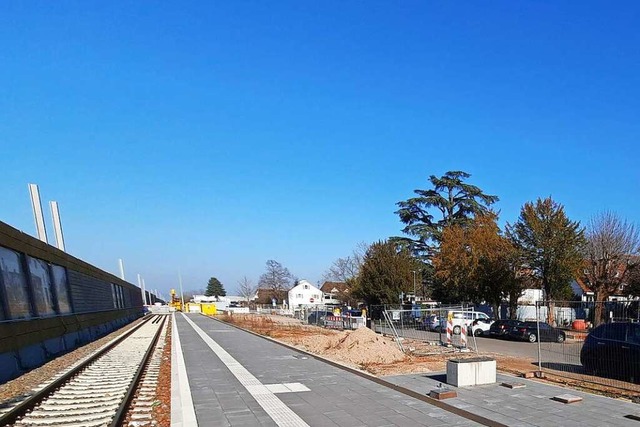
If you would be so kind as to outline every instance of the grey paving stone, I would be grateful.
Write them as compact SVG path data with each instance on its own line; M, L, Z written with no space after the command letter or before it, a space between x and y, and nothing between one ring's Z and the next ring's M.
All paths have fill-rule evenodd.
M275 395L312 426L337 425L352 423L375 426L392 425L458 425L463 426L477 425L466 419L311 358L301 359L293 357L296 352L199 315L189 315L191 319L206 331L240 363L264 384L276 384L284 382L299 382L310 388L310 392ZM585 394L582 409L549 401L552 396L563 393L567 390L524 379L527 389L511 390L498 385L503 381L513 381L513 377L498 374L498 384L457 389L458 397L444 403L508 425L577 425L635 425L633 421L621 418L626 413L636 413L637 405ZM195 333L179 314L176 319L182 343L198 419L217 416L226 411L242 425L275 425L271 419L255 400ZM413 374L393 377L393 382L424 394L440 383L433 375Z

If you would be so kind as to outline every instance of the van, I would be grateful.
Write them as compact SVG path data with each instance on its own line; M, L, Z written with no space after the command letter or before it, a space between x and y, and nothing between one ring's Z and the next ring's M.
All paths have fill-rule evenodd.
M449 311L447 315L452 317L453 334L458 335L463 327L467 330L474 320L490 320L490 317L486 314L482 312L476 311Z

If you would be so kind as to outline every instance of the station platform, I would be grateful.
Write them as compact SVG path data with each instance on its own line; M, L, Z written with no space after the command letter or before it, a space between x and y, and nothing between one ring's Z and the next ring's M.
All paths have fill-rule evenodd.
M441 401L425 398L428 393L442 385L443 375L417 374L388 377L378 380L365 374L359 374L202 315L174 313L172 338L172 426L180 426L470 426L483 425L496 426L640 425L627 416L640 413L640 407L633 403L575 391L524 379L499 375L497 384L460 388L444 385L457 392L458 397ZM580 403L564 404L553 400L554 396L567 393L583 397ZM517 380L527 386L519 389L507 389L499 383Z
M462 417L410 397L357 375L200 314L175 313L174 321L174 344L177 330L180 344L171 346L175 353L181 352L184 357L183 368L188 380L188 386L182 377L176 385L172 380L172 425L189 427L197 425L202 426L455 426L468 426L481 425ZM177 375L181 369L177 364L172 371Z

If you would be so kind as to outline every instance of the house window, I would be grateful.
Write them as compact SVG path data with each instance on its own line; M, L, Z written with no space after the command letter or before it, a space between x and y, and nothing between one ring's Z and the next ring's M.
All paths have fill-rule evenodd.
M304 285L304 289L309 289L309 286L308 285Z

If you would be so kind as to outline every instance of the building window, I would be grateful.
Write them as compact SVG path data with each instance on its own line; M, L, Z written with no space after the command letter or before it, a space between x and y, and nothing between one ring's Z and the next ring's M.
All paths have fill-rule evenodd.
M28 264L36 311L39 316L47 316L55 314L53 293L52 292L51 280L48 263L39 259L28 257Z
M304 285L304 289L309 289L309 285Z
M59 313L64 314L70 313L72 312L68 289L67 280L66 270L64 267L53 265L51 267L53 281L53 285L55 289L57 298Z
M2 275L2 281L7 302L7 317L10 319L20 319L29 318L31 314L26 278L23 271L20 254L6 248L0 247L0 268Z

